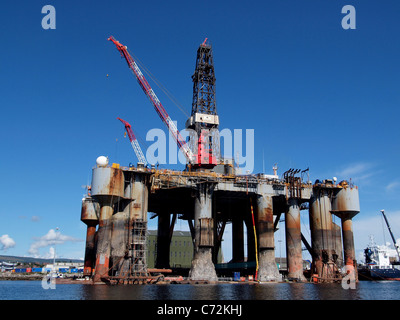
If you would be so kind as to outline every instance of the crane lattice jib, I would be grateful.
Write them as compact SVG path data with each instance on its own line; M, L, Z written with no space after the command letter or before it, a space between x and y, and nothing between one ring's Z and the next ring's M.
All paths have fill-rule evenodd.
M109 40L113 42L116 46L120 53L125 59L127 62L129 67L135 76L139 84L145 93L152 103L157 113L168 128L176 141L179 147L182 151L190 164L193 162L195 158L192 152L182 137L177 128L175 124L170 117L162 105L158 98L149 84L142 73L138 66L129 53L126 46L124 46L113 38L114 37L109 37L108 41Z
M133 140L132 139L131 144L138 158L139 162L143 163L146 167L147 166L147 162L145 157L139 145L137 140Z
M128 134L129 139L134 151L139 161L140 162L144 164L146 167L147 163L146 159L134 134L130 124L126 121L118 117L117 119L121 121L124 124L126 131Z

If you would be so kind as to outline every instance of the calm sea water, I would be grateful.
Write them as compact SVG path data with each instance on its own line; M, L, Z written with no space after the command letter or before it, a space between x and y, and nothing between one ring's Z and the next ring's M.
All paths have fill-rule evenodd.
M165 285L133 285L119 286L72 284L57 284L55 289L43 289L40 281L0 281L0 300L400 300L400 281L361 281L356 285L356 289L343 289L340 284L285 283L275 283L251 285L245 284L191 285L187 284Z

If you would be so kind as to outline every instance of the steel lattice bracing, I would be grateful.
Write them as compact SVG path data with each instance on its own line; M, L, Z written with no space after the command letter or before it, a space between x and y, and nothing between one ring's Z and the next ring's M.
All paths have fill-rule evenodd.
M215 81L216 81L213 62L213 58L211 45L207 45L204 43L199 46L197 53L195 72L192 77L193 83L193 90L192 115L193 116L197 113L212 115L217 115L215 95Z
M212 49L211 45L207 44L207 38L199 47L197 51L196 64L195 70L192 77L193 83L193 96L191 116L186 123L186 127L193 130L190 135L190 142L192 150L197 155L200 166L205 167L211 167L217 164L220 152L219 147L219 132L218 134L219 119L217 114L215 90L215 83L216 81L214 69Z

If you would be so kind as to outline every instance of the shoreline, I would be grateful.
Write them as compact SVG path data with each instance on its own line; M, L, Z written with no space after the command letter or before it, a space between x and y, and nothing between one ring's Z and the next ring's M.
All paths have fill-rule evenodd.
M45 274L18 274L10 273L6 273L4 274L0 274L0 281L5 280L9 281L22 280L30 280L28 281L37 280L42 280L44 275Z
M0 281L41 281L47 275L45 274L24 274L6 273L4 274L0 273ZM69 278L56 278L56 284L73 284L77 283L85 284L92 283L92 281L83 279L79 280L71 278L67 277Z

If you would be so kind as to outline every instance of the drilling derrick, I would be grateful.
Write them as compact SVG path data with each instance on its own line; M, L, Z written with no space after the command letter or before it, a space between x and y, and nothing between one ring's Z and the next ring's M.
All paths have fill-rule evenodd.
M218 126L219 126L219 119L217 113L215 94L215 77L213 61L212 48L210 44L207 44L207 37L197 50L196 66L195 71L192 77L193 83L193 98L191 115L186 124L186 129L191 129L189 141L193 153L197 155L197 161L193 168L212 168L216 165L219 158L220 150Z

